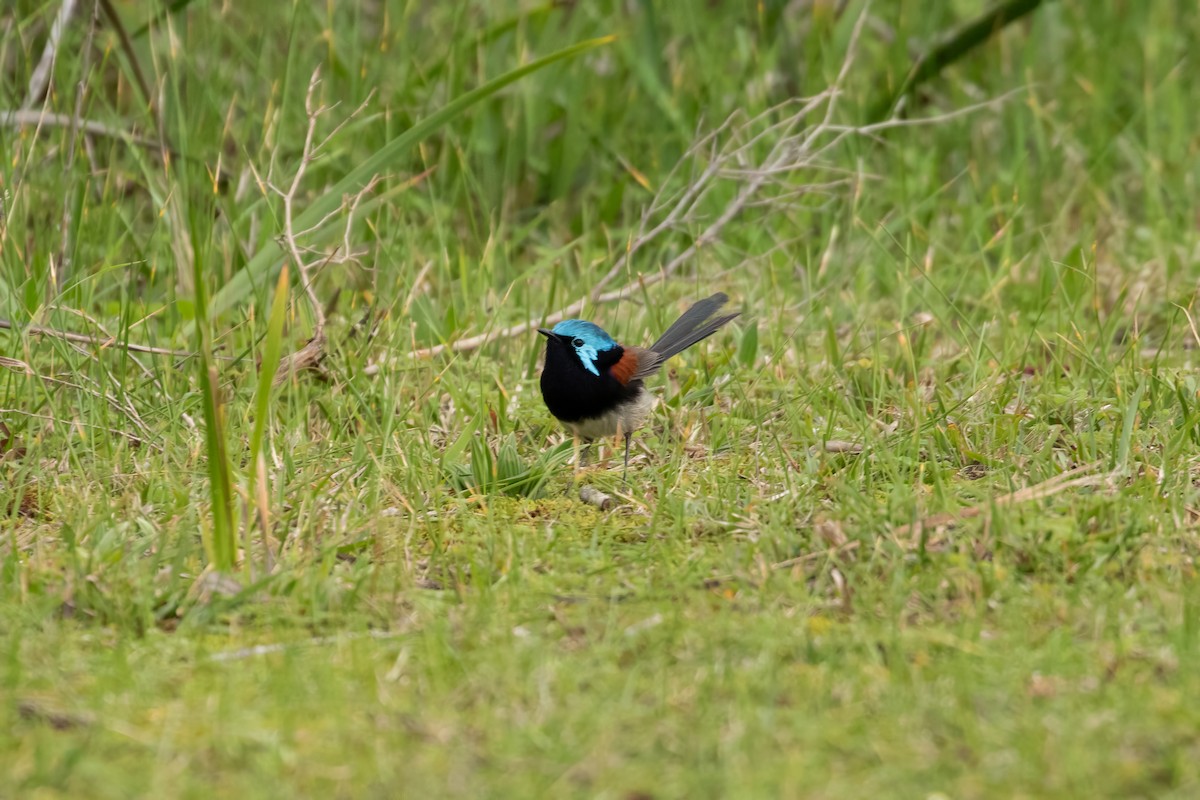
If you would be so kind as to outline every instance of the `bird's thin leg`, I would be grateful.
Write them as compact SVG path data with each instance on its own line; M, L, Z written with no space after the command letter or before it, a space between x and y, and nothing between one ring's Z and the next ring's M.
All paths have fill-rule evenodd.
M627 480L629 457L629 451L632 433L633 432L625 432L624 435L625 444L624 459L623 484L627 484Z
M591 445L591 440L583 439L577 435L573 438L574 448L574 456L575 472L577 476L588 464Z

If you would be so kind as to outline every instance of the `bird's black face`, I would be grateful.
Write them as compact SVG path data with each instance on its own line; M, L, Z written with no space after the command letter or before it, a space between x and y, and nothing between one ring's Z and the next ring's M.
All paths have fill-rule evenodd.
M571 421L593 417L603 413L615 402L627 394L627 390L609 372L609 368L621 358L624 350L598 327L586 322L571 320L558 324L553 330L541 329L537 331L547 339L546 358L540 381L543 398L552 414L560 420Z
M539 333L546 337L546 369L565 380L583 381L596 380L600 377L596 364L597 358L593 353L587 352L587 345L581 337L575 337L558 334L546 329L539 329Z

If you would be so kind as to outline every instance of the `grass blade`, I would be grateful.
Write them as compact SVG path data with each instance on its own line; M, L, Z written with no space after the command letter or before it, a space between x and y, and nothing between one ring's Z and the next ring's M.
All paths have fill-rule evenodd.
M212 528L206 539L209 561L218 571L227 572L232 570L236 557L236 531L234 522L233 491L218 376L213 350L211 331L206 310L208 304L205 270L206 247L196 219L197 213L193 210L191 216L192 238L196 244L193 265L198 342L200 380L205 422L205 435L207 462L206 468L210 483L211 517Z
M263 533L265 547L270 530L270 519L267 501L265 460L262 456L262 445L270 409L270 399L274 376L282 357L283 347L283 330L286 314L286 305L288 293L288 269L286 263L280 271L272 301L257 383L254 407L254 424L250 441L249 462L252 468L249 495L256 504Z

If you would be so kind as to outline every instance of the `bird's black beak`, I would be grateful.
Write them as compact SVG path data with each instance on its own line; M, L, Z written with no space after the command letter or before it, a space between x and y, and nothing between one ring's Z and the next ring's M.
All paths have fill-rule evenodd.
M540 334L550 339L555 337L555 334L551 330L543 328L538 328L537 331Z

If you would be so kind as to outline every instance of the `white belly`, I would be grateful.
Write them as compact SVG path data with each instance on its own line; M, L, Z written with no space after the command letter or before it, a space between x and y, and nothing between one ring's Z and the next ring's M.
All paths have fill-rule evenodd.
M611 411L598 417L590 418L564 424L575 434L586 441L631 433L644 425L648 419L656 401L655 396L647 391L643 391L635 398L618 406Z

